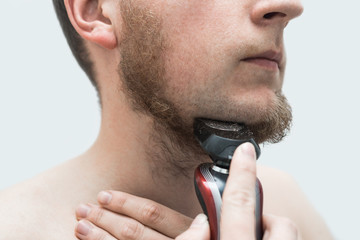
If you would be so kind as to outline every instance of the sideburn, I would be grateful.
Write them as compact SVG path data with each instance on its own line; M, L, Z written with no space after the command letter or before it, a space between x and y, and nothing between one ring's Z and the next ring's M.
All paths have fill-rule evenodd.
M172 103L168 101L164 95L167 83L165 78L164 59L164 53L167 48L165 38L161 32L161 20L153 13L148 9L137 6L131 1L121 1L121 12L123 19L124 38L121 44L121 59L118 68L119 75L123 82L123 90L127 95L133 110L143 114L148 115L154 119L153 131L154 133L150 141L162 150L159 154L149 151L150 158L159 159L168 164L162 165L165 172L171 169L172 173L185 175L199 163L194 163L194 159L197 154L202 153L192 133L192 128L187 127L179 115L176 108Z

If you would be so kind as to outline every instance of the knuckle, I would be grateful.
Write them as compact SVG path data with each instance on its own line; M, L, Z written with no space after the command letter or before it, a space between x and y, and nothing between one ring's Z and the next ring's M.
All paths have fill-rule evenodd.
M96 235L95 233L93 238L89 238L89 240L106 240L107 238L107 236L102 232L97 232Z
M143 208L141 213L142 219L144 222L159 223L163 220L160 209L159 207L152 203L147 203Z
M230 205L236 207L236 208L249 209L254 209L256 203L255 200L255 193L244 190L235 189L234 191L229 192L228 197L224 198L224 204Z
M113 204L116 205L117 210L118 209L122 209L125 205L127 201L127 198L125 194L121 193L117 193L115 199L109 204Z
M249 164L244 164L240 166L240 168L242 172L243 175L244 173L249 175L254 176L256 175L256 168Z
M92 212L91 210L90 219L91 219L95 222L93 223L98 223L102 222L105 212L104 209L100 208L93 208Z
M140 224L134 221L128 221L130 222L124 223L119 235L121 236L121 239L137 240L142 238L143 233L144 231L144 227Z

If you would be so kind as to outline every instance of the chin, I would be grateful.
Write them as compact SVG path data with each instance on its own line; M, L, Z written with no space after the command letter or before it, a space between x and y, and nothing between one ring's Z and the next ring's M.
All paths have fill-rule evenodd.
M199 111L200 114L202 110L204 114L195 115L199 117L222 121L235 122L244 124L250 128L254 135L258 143L265 142L270 142L274 143L279 141L286 135L290 128L292 117L291 108L281 91L277 92L267 89L257 89L255 90L247 91L241 94L233 95L231 97L223 98L219 101L212 101L213 105L207 104L202 107Z
M272 113L279 103L279 94L267 88L263 88L261 89L256 89L239 94L235 95L229 100L230 104L228 111L228 117L225 113L221 118L228 118L227 121L240 122L246 124L255 124L261 122L263 122L265 118L272 114Z

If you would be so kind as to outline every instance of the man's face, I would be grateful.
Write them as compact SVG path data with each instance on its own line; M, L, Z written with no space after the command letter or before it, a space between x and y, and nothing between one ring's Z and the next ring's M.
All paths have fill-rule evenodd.
M281 93L285 67L285 57L283 41L283 30L289 20L301 13L303 7L295 0L236 0L201 0L197 1L189 0L148 1L142 0L121 0L121 14L124 22L121 35L123 36L120 48L122 58L119 65L119 73L124 82L124 88L132 100L135 109L149 113L158 121L178 133L191 128L194 118L199 117L245 123L253 130L258 142L280 140L292 122L290 108Z

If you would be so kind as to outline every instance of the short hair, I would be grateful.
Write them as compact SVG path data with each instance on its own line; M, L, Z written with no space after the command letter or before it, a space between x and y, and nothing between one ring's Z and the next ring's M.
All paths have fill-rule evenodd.
M95 73L92 60L90 59L90 55L84 41L81 36L80 36L72 25L70 21L65 7L64 0L53 0L53 4L59 21L68 44L75 58L80 66L86 74L97 91L99 90L95 75Z

